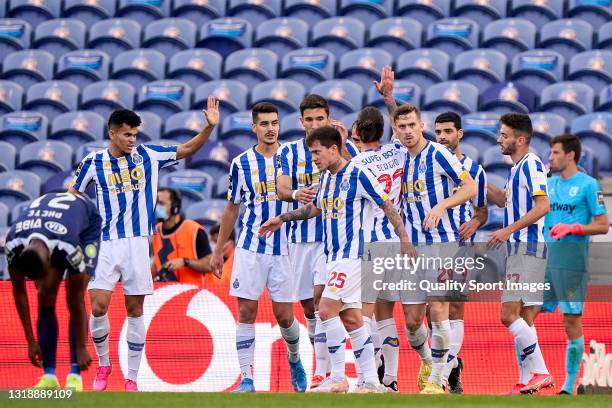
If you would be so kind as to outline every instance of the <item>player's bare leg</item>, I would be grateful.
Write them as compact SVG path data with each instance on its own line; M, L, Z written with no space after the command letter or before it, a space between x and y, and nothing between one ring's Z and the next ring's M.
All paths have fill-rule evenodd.
M381 348L384 361L384 375L381 383L391 392L398 392L397 376L399 361L399 341L397 329L393 315L395 303L383 300L379 300L376 304L376 308L375 313L377 321L377 325L381 339Z
M307 387L307 381L305 371L300 360L299 345L299 324L293 313L293 303L277 302L272 302L272 307L275 318L279 326L281 334L286 344L288 351L287 356L291 374L292 385L295 392L305 392Z
M112 370L109 353L109 342L110 324L107 313L113 291L101 289L89 289L91 306L90 329L91 335L99 360L99 364L93 386L93 391L103 391L107 388L108 380Z
M315 371L311 383L311 389L314 389L320 385L325 379L330 370L330 365L329 354L327 346L327 340L324 326L319 314L319 304L325 285L314 285L314 297L315 317L316 321L314 341L314 347L316 362Z
M406 322L406 330L408 341L411 346L419 355L421 359L421 366L417 382L418 390L423 390L431 372L432 366L432 356L431 349L428 342L428 330L424 322L426 307L426 303L420 304L404 304L403 309Z

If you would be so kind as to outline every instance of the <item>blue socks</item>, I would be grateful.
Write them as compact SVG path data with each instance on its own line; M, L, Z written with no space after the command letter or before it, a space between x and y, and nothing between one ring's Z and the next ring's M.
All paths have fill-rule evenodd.
M584 349L584 338L581 337L576 339L568 341L566 353L566 379L562 389L568 393L573 394L574 387L579 371Z
M43 354L42 359L44 374L48 374L55 375L56 363L56 357L58 334L58 324L55 312L55 307L46 307L39 305L38 312L37 326L38 340Z

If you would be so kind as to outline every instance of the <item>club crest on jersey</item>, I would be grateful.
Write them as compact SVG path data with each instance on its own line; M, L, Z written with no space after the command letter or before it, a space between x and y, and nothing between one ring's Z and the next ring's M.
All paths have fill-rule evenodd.
M237 278L236 278L232 285L234 289L238 289L239 287L239 282Z
M569 191L568 193L570 197L575 197L577 194L579 190L579 187L577 186L572 186Z
M275 175L275 167L273 166L268 166L270 167L266 167L265 171L267 176L271 177Z
M340 185L340 190L344 192L348 191L350 187L350 185L348 181L343 181Z
M423 162L422 161L419 165L418 170L419 173L425 173L427 169L427 167L425 163Z
M135 151L132 155L132 160L135 165L139 165L143 163L143 157L139 154L136 152Z

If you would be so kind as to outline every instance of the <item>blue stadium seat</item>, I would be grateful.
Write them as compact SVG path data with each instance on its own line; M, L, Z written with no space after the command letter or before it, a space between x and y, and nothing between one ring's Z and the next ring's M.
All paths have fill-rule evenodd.
M105 118L108 118L113 111L117 109L133 109L135 98L135 91L130 83L123 81L112 80L110 81L103 81L94 83L86 87L82 92L80 109L87 110L94 110Z
M96 112L90 111L75 111L58 115L52 122L51 129L51 133L47 138L51 140L57 140L65 142L74 147L80 146L81 144L93 141L100 140L104 138L106 122L104 118Z
M536 94L529 88L519 83L509 82L500 82L491 86L481 93L479 109L485 111L501 113L516 112L520 112L527 113L535 110L536 104Z
M260 24L256 31L254 46L272 51L281 59L287 53L297 49L306 47L308 43L308 35L309 28L307 23L297 18L289 18L283 17L266 21Z
M83 22L75 19L57 19L46 21L35 28L33 48L41 49L50 52L57 60L64 54L71 51L84 48L87 28Z
M507 67L507 60L504 54L496 50L480 49L462 52L454 60L453 79L466 81L474 85L482 92L494 84L502 81L505 79Z
M433 49L418 49L404 53L397 60L395 75L396 79L404 79L415 83L421 87L421 89L426 89L435 84L449 79L450 63L450 57L444 51Z
M397 104L408 103L412 104L417 107L421 107L422 89L416 84L410 81L398 80L394 80L393 95ZM367 104L374 106L380 109L384 108L385 104L383 98L374 87L371 87L368 92L367 100Z
M65 81L47 81L31 86L27 92L24 106L24 110L30 110L39 112L45 115L49 121L53 121L58 115L72 110L76 110L78 106L79 88L71 82Z
M481 164L488 176L493 174L502 177L506 179L513 165L510 156L502 154L499 146L491 146L483 152Z
M597 110L600 111L612 111L612 85L608 85L608 86L602 89L599 95L599 102Z
M255 86L251 93L251 101L253 105L259 102L270 102L277 106L279 113L279 117L295 111L299 109L299 105L306 94L305 86L294 80L289 79L287 80L272 80L264 82Z
M48 121L46 117L40 113L32 111L19 111L6 114L0 117L0 140L5 141L12 144L19 151L25 144L47 139Z
M301 123L301 113L297 111L281 118L280 131L279 137L283 143L289 141L297 140L305 136L305 132L304 128Z
M21 19L27 21L32 27L36 27L45 21L61 17L60 16L60 10L61 2L57 1L50 1L14 0L10 0L8 7L8 17Z
M202 111L192 110L191 111L179 112L169 117L164 123L164 133L162 137L166 139L172 139L181 143L183 143L189 140L199 133L206 125L206 121ZM215 128L210 139L214 139L213 135L215 134L217 129Z
M185 214L186 218L194 220L200 223L206 228L210 228L220 222L225 208L227 204L227 201L224 196L223 198L207 200L195 203L187 208ZM227 179L227 176L222 178ZM226 195L226 191L225 193L222 195Z
M106 149L109 147L109 140L96 140L98 141L89 142L84 144L77 148L75 156L75 161L78 163L85 157L90 153Z
M423 27L420 22L410 18L405 17L401 18L389 18L377 21L369 28L369 38L367 44L368 47L382 49L388 52L396 59L404 52L414 49L420 48L422 44L422 39Z
M17 169L30 171L38 175L44 183L49 177L62 171L71 169L73 161L72 159L73 153L73 148L68 144L60 141L52 140L47 140L28 144L21 149Z
M162 128L163 122L159 115L149 111L135 111L141 119L141 124L139 128L139 132L138 137L142 140L157 140L161 138L162 132Z
M604 24L612 20L612 0L568 0L567 17L574 18L579 18L588 22L594 27L600 27Z
M578 82L566 82L561 82L547 87L542 91L538 111L557 113L567 119L571 120L576 117L592 111L594 106L595 93L589 86Z
M0 141L0 172L4 172L14 170L16 162L17 152L16 148L11 144L4 141Z
M329 51L339 59L347 52L364 46L365 42L366 26L360 21L354 18L348 17L335 17L320 21L312 28L312 38L309 44L313 47L323 48Z
M160 180L160 187L170 187L181 191L183 200L183 206L187 208L194 203L202 200L211 198L214 184L214 180L211 175L197 170L180 170L162 176Z
M462 125L464 132L462 143L466 143L479 149L479 151L483 151L491 146L496 146L497 142L499 127L500 126L499 121L501 115L497 113L487 112L478 112L465 115L462 119Z
M592 25L580 19L562 19L545 24L540 30L540 38L538 47L556 51L560 53L568 61L578 53L591 49L592 45L593 31Z
M232 113L247 109L248 89L243 83L233 80L219 80L205 83L196 88L194 96L194 101L191 107L193 109L201 109L205 107L207 103L207 99L209 95L214 95L219 101L219 108L221 117L224 118Z
M8 80L15 82L21 86L26 91L32 85L44 81L52 79L54 67L54 59L53 55L45 51L39 50L24 50L8 54L4 59L2 65L2 78Z
M598 159L601 171L609 175L612 170L612 113L592 113L574 119L571 126L571 132L577 135L580 139L582 144L592 150L596 155Z
M449 18L436 21L428 27L427 38L427 47L440 49L448 54L452 58L464 51L479 47L478 46L479 33L480 29L477 23L471 20L463 18Z
M337 4L336 0L321 0L317 1L307 0L285 0L284 4L283 15L287 17L293 17L298 18L306 22L309 26L313 26L321 20L335 16L337 9Z
M340 80L336 79L334 80L326 81L316 85L311 88L310 93L323 96L328 102L330 109L330 116L334 118L338 117L360 110L363 104L364 98L364 92L361 86L350 80Z
M7 55L12 52L18 51L30 48L32 27L31 29L30 24L23 20L13 19L0 19L0 55Z
M427 27L437 20L450 16L451 8L451 0L433 0L429 1L415 0L398 0L397 5L396 16L401 16L410 17L422 23L424 27Z
M272 19L281 15L281 0L260 0L256 1L248 0L229 0L228 4L227 15L232 17L244 19L244 20L248 21L256 28L263 22L267 20Z
M331 79L334 77L335 62L336 60L333 54L326 49L318 48L305 48L290 52L284 56L282 60L280 77L284 78L293 79L304 85L305 89L309 89L316 84L323 81Z
M362 48L347 53L340 59L337 76L339 78L349 79L359 84L366 92L373 86L371 81L380 79L380 73L383 67L392 65L393 59L392 55L382 49L372 48Z
M136 89L139 89L147 83L158 80L163 79L165 75L166 59L164 55L158 51L145 49L138 49L122 52L116 57L113 62L112 78L128 82Z
M102 81L108 79L110 59L108 55L98 50L77 50L65 54L59 58L58 63L57 71L54 78L67 80L82 88L94 82Z
M465 114L477 111L478 103L478 89L473 85L464 81L449 81L434 85L427 89L425 93L423 109L440 112L448 110L456 111Z
M501 189L505 189L505 185L506 183L507 177L500 176L496 174L487 175L487 181L493 185ZM500 227L503 223L504 209L492 206L489 206L489 219L491 219L491 210L494 210L496 213L501 215L501 217L493 217L493 219L500 219Z
M503 228L504 216L504 208L500 208L489 204L488 209L488 218L486 224L482 227L482 231L478 231L483 233L482 238L479 240L476 236L476 242L488 242L490 232ZM495 174L491 174L490 177L487 173L487 181L501 189L505 189L506 178ZM486 260L490 262L490 259Z
M170 16L170 0L119 0L118 7L116 14L117 17L122 17L137 21L142 27L146 27L150 23Z
M64 0L63 18L73 18L82 21L86 26L91 27L96 23L103 20L112 18L115 14L116 10L116 0L97 0L88 2L81 0Z
M8 0L0 0L0 18L4 18L7 12L7 5Z
M612 50L612 21L603 25L599 28L597 36L598 40L597 47L603 49Z
M555 113L543 112L530 113L530 117L532 122L533 132L530 144L538 153L541 158L547 158L550 150L550 140L555 136L565 133L567 125L565 118Z
M9 208L3 203L0 202L0 227L4 228L8 226L8 223L10 212ZM4 239L4 237L1 238Z
M598 91L607 85L612 83L612 51L602 50L585 51L577 55L572 58L569 65L568 80L579 81L592 87L594 91Z
M257 144L257 140L255 135L252 130L252 118L251 111L247 110L234 113L223 119L221 130L219 137L220 140L227 140L245 150Z
M7 205L10 208L15 207L18 203L34 199L40 195L41 183L40 177L32 172L20 170L16 170L5 173L0 173L0 201Z
M361 21L368 27L380 20L392 16L393 12L394 0L340 0L339 4L340 7L338 15L355 18Z
M214 51L203 49L191 49L176 53L169 61L169 66L166 78L180 80L186 83L194 89L204 82L218 79L221 77L222 57Z
M525 0L513 0L510 7L510 16L523 18L529 20L538 27L540 27L549 22L561 18L563 10L563 2L557 1Z
M172 8L172 14L174 17L185 18L192 21L199 27L211 20L219 18L226 15L226 1L222 0L209 0L205 1L183 0L174 0Z
M484 1L478 0L456 0L453 10L452 15L456 17L467 18L473 20L482 27L494 21L506 17L507 0L488 0Z
M240 50L229 55L225 60L225 65L223 75L224 79L232 79L237 80L245 84L249 89L260 83L272 79L276 79L277 75L279 61L277 55L272 51L261 48L250 48L252 49Z
M242 153L243 149L229 142L223 141L219 141L215 143L208 143L193 156L187 159L186 166L189 169L194 169L203 171L209 174L216 180L223 178L227 178L230 168L230 164L233 159Z
M470 144L464 143L462 143L460 147L461 153L465 156L469 157L470 158L477 163L480 162L480 150L476 147Z
M535 48L537 30L535 25L527 20L519 18L509 18L492 22L485 26L483 33L481 47L486 48L492 48L504 53L510 62L519 53Z
M168 60L177 53L184 50L194 48L197 36L197 26L189 20L181 18L169 18L153 22L145 27L142 47L147 48L154 49L164 54Z
M23 97L24 93L23 88L16 83L10 81L6 81L0 80L0 115L11 112L21 110L22 106Z
M65 192L72 183L74 176L74 170L66 170L55 174L47 179L42 186L41 194L46 194L54 192ZM94 183L91 183L87 189L86 194L91 190L94 190L93 198L95 195L95 191Z
M33 200L26 200L28 201L24 201L17 203L11 212L11 222L13 222L17 220L28 209L30 205Z
M562 80L565 61L564 57L560 54L551 50L537 49L517 54L512 62L511 75L511 79L528 87L538 94L547 86Z
M432 141L436 141L435 132L435 118L438 116L439 112L421 110L421 122L423 125L423 133L426 139Z
M140 47L140 39L142 31L141 27L137 22L124 18L115 18L113 19L103 20L94 24L89 30L88 48L102 51L108 54L114 60L121 52L132 50Z
M253 29L251 24L246 20L234 18L220 18L205 23L202 27L200 37L200 41L196 44L200 48L208 48L216 51L224 57L238 50L251 47L252 41L252 33Z
M152 82L143 86L138 94L138 100L136 108L142 110L149 110L155 113L165 120L170 116L176 113L183 111L188 110L191 102L191 96L192 90L186 83L174 80L164 80Z

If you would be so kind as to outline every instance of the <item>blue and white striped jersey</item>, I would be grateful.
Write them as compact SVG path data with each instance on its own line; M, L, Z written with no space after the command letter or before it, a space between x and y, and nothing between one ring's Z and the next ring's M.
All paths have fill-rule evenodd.
M348 152L352 158L356 157L359 153L359 149L357 147L351 140L347 139L346 142L346 148Z
M347 165L336 174L331 174L328 170L322 174L320 186L314 201L315 207L322 209L324 244L328 262L334 261L338 259L359 259L362 253L364 241L364 231L362 227L366 218L373 217L375 208L388 200L388 196L384 193L383 188L371 173L351 160Z
M456 225L459 226L472 219L474 215L473 210L474 207L486 207L487 203L486 198L487 189L486 188L487 179L486 174L482 166L464 154L463 157L460 161L466 171L468 172L475 182L477 186L477 195L469 201L454 208L454 217ZM459 189L456 186L454 190Z
M454 218L454 209L448 209L440 221L436 230L424 231L423 222L426 216L435 205L452 195L455 185L459 185L467 173L458 159L447 147L429 140L422 151L414 157L408 155L404 172L404 179L402 188L403 198L403 208L404 222L412 243L417 244L426 244L459 241L458 226Z
M98 208L102 218L102 240L106 241L114 239L153 235L155 228L155 208L157 197L159 170L166 165L174 164L176 158L177 146L163 146L147 144L137 146L132 153L118 158L111 156L108 149L90 153L82 161L76 171L73 185L76 190L84 192L89 182L93 180L96 185Z
M287 255L287 230L285 224L270 236L258 237L260 226L269 219L280 215L288 210L288 203L282 201L277 197L276 188L276 181L277 173L276 169L278 154L268 158L262 155L252 147L237 157L232 162L230 172L230 179L227 199L235 204L243 203L246 209L240 220L240 230L237 247L257 253L276 255Z
M382 145L379 150L367 150L360 153L352 160L360 166L373 174L376 179L383 187L385 194L387 194L399 213L401 213L401 191L406 155L405 151L397 147L393 143ZM398 240L395 230L381 208L375 208L373 217L368 217L364 221L365 242L374 242L386 240Z

